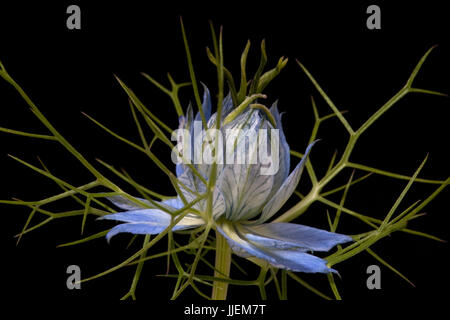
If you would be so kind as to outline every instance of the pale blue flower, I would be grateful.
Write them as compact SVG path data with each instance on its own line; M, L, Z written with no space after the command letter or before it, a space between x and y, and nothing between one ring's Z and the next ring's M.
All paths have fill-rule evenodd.
M279 144L278 155L271 151L270 158L279 160L279 168L275 175L262 175L260 171L263 165L260 161L252 164L217 164L217 181L214 189L212 215L215 222L215 227L227 240L234 253L244 257L255 257L261 259L278 268L301 272L321 273L336 272L326 266L326 261L309 253L315 251L327 251L339 244L351 241L351 237L307 226L290 223L265 223L278 212L293 193L299 182L308 155L314 143L308 146L302 159L290 175L290 150L282 129L281 117L276 103L269 109L279 130ZM171 215L151 205L148 201L141 199L153 209L143 208L122 197L118 196L109 198L115 205L125 211L105 216L101 218L126 222L112 228L107 235L108 240L114 235L124 232L136 234L158 234L168 227L171 221ZM231 128L238 128L244 131L258 129L273 129L273 125L260 110L249 108L220 129L222 133ZM206 186L192 171L187 165L181 163L176 166L177 179L189 189L201 194L206 193ZM195 228L204 225L203 218L190 212L174 227L173 231ZM208 128L215 128L216 114L211 115L211 98L206 86L203 98L203 108ZM193 124L195 120L201 120L198 113L194 119L192 109L190 106L185 117L180 117L180 128L190 130L193 147L195 146ZM179 197L159 203L171 212L181 208L184 204ZM205 180L209 179L211 164L193 164ZM222 120L232 111L234 107L231 99L228 95L223 101ZM180 187L186 202L194 201L198 197L185 188ZM246 141L238 138L235 143L236 149L224 151L228 153L235 153L241 143L252 149ZM201 200L192 207L203 213L206 209L206 200Z

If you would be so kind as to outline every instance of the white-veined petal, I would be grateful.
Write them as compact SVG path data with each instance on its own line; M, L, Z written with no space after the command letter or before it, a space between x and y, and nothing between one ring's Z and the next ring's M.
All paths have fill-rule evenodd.
M266 221L272 217L281 208L294 192L298 184L302 174L309 153L311 149L315 142L312 142L307 148L304 155L302 159L291 174L289 176L283 183L282 185L272 198L270 199L264 207L260 219L258 220L258 224Z

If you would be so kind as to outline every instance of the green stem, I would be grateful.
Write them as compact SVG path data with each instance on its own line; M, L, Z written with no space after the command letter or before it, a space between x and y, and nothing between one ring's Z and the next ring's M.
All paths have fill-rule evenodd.
M229 277L231 261L231 249L228 244L225 238L216 230L216 249L215 266L216 272L215 270L214 276L218 278ZM228 282L215 281L213 282L212 299L215 300L225 300L227 296Z
M121 300L125 300L130 297L134 300L136 300L135 291L143 268L144 260L147 252L146 250L141 253L140 260L136 269L130 289L127 294L124 295L121 299ZM148 234L146 235L145 236L143 246L145 247L148 243L150 240L150 235Z

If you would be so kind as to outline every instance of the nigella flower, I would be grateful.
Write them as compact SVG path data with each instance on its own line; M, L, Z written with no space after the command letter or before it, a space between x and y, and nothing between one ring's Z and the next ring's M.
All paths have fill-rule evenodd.
M246 257L255 257L263 260L276 267L300 272L325 273L336 271L326 266L326 261L309 253L315 251L327 251L336 245L351 241L351 237L307 226L290 223L267 223L282 207L297 187L308 155L314 143L308 146L302 159L290 174L290 150L283 132L280 114L275 103L270 109L270 115L258 109L248 108L230 121L226 122L219 131L224 134L235 129L240 129L237 136L225 140L234 139L225 150L226 160L233 159L244 150L249 156L247 162L231 163L224 161L218 161L216 183L213 195L212 217L215 227L227 240L234 253ZM189 158L199 173L204 179L200 179L186 163L177 163L176 172L183 198L189 203L206 192L205 180L209 179L212 165L204 162L195 163L195 149L205 144L204 133L195 132L195 123L201 121L199 113L194 119L190 106L185 117L180 117L180 128L189 134L180 137L190 139L191 147L182 151L184 158ZM107 235L108 242L113 235L124 232L136 234L158 234L168 227L171 221L171 215L153 206L147 201L140 199L148 204L150 208L143 208L120 196L109 198L115 205L125 211L104 216L101 218L126 222L112 228ZM244 137L249 131L276 129L280 129L269 135L265 140L273 147L269 150L267 159L257 159L256 147L265 144L259 142L266 136L256 133L257 139L252 142ZM176 231L199 227L205 223L205 216L189 213L172 230ZM208 128L215 128L217 114L211 115L211 98L206 86L203 98L203 109ZM160 202L161 206L172 212L185 206L179 194L177 198ZM222 121L234 110L232 99L228 96L223 100ZM204 199L197 202L193 207L199 212L205 212L208 200ZM262 174L268 166L278 168L271 174ZM279 144L270 144L276 140Z

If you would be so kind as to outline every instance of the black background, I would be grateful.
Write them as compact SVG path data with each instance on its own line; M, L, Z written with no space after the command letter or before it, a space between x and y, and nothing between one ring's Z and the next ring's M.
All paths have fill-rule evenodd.
M405 2L396 6L376 1L382 12L382 30L366 29L366 8L371 2L332 4L320 1L315 4L275 2L266 5L259 2L197 2L187 5L168 1L164 4L131 2L94 4L84 1L62 2L58 4L0 4L0 59L8 71L61 133L92 162L99 158L119 168L124 168L139 181L159 192L171 194L169 182L151 161L109 136L83 116L80 111L86 112L121 134L138 141L125 94L114 79L115 73L132 88L150 109L174 128L178 122L169 99L139 74L144 71L167 85L166 73L170 72L177 82L189 81L189 77L178 18L183 15L198 78L209 85L214 95L216 91L215 67L206 59L205 48L212 45L208 20L224 27L225 65L238 75L240 54L248 38L252 41L248 70L254 71L259 61L259 41L266 39L270 68L282 55L289 58L288 66L267 90L269 104L279 98L279 108L287 113L284 117L285 131L292 149L302 151L307 143L313 122L309 95L315 95L321 115L332 112L294 61L302 61L341 110L348 110L347 119L356 128L402 87L419 58L433 45L438 44L416 79L415 86L448 93L450 78L448 35L449 20L443 7L431 2L413 5ZM137 243L127 251L128 236L119 236L108 245L104 239L68 248L54 248L59 244L80 238L81 217L57 221L24 236L17 248L13 236L20 232L29 209L0 205L2 228L1 232L3 289L13 299L118 299L128 290L135 268L126 268L100 279L83 284L81 290L66 290L66 266L73 264L81 266L83 277L98 273L122 261L139 248ZM433 179L444 179L449 176L449 103L448 98L411 94L401 101L364 134L351 159L356 162L404 174L411 175L429 152L429 159L421 175ZM365 252L337 266L342 278L336 281L344 299L440 298L442 289L449 286L447 267L448 244L398 233L374 245L374 251L406 275L417 287L413 287L382 266L382 290L366 289L366 267L377 262ZM75 185L86 183L92 177L58 144L0 133L1 199L37 200L60 191L54 183L22 166L6 156L10 153L36 165L38 155L55 174ZM406 183L375 176L350 191L348 207L382 219ZM0 81L0 126L32 132L46 133L14 90L6 82ZM137 293L139 299L167 301L175 281L153 276L165 272L165 259L146 265ZM426 216L411 223L411 227L448 240L448 189L425 209ZM342 151L347 134L337 120L330 120L318 136L323 140L312 153L312 160L321 175L335 149ZM325 207L313 206L298 222L327 228ZM82 12L82 30L67 30L66 25L66 7L78 3ZM257 288L230 287L230 298L237 302L260 300ZM344 214L339 231L351 233L366 231L360 222ZM406 199L403 208L433 191L435 186L417 185ZM293 282L289 287L289 300L317 298ZM301 275L305 279L332 296L325 277L321 275ZM86 235L104 230L105 223L88 219ZM181 96L185 107L193 98L190 89L183 89ZM183 301L194 299L195 293L189 290L181 296ZM340 182L345 182L350 171L346 171ZM272 287L268 297L277 298Z

